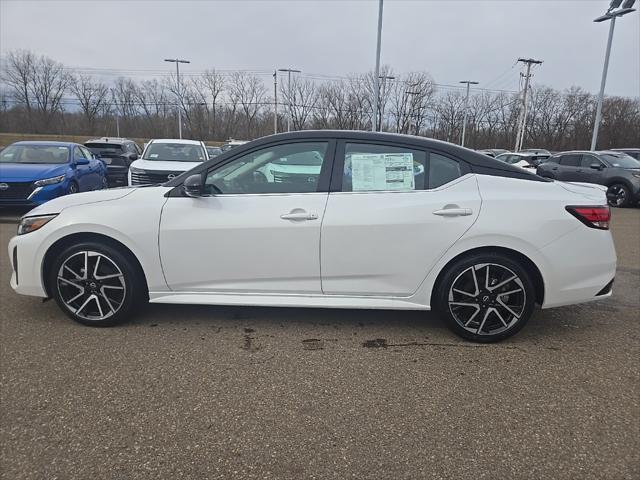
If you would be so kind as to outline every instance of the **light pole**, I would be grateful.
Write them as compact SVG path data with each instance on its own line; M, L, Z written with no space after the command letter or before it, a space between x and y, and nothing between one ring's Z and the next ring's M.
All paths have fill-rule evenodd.
M611 21L610 25L603 69L595 119L590 151L594 151L596 148L599 128L601 120L602 107L608 69L612 41L616 18L635 11L632 7L636 0L625 0L622 8L618 9L623 0L612 0L606 14L597 18L593 22L603 22L609 20Z
M166 62L176 63L176 74L177 86L176 90L177 106L178 128L179 138L182 139L182 133L181 110L181 100L179 68L179 63L190 63L190 61L176 58L177 59L164 59L165 63Z
M466 94L464 111L462 131L461 140L461 146L464 147L465 135L466 131L466 127L468 112L468 106L470 91L470 85L472 84L476 85L480 82L467 80L465 81L460 81L459 83L467 85L466 90Z
M288 76L288 83L287 88L288 92L287 97L288 95L288 109L287 128L287 132L289 132L291 128L292 109L291 94L291 73L301 73L301 71L299 70L288 68L282 68L277 71L283 72L287 72Z
M383 0L379 0L377 35L376 62L374 76L374 90L373 94L374 98L372 125L372 132L377 130L378 106L378 99L380 91L379 88L380 64L381 46L382 23L383 13Z
M386 93L386 83L388 79L390 81L395 80L396 77L394 76L383 75L383 76L378 77L383 80L382 86L382 90L381 99L384 102L385 97ZM380 107L380 123L379 130L383 130L384 111L384 107L385 103L381 103L383 104ZM377 117L376 120L377 122Z
M274 71L273 75L274 81L274 134L278 133L277 119L278 111L277 87L277 71Z

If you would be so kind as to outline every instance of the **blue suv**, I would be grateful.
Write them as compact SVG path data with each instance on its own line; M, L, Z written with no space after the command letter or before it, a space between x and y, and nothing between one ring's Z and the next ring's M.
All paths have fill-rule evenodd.
M106 165L96 158L86 147L75 143L39 141L23 141L14 143L0 151L0 205L35 206L62 195L107 188Z

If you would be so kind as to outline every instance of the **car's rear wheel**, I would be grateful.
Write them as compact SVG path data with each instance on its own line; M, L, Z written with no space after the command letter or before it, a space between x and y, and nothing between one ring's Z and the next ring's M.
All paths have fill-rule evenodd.
M58 255L48 273L48 283L49 291L63 311L76 322L92 326L110 326L118 324L128 319L140 302L144 292L144 284L136 267L128 257L112 246L95 242L87 242L68 247Z
M458 260L446 270L436 286L435 303L436 310L444 319L451 330L462 337L477 342L492 342L501 340L513 335L522 329L532 315L535 301L535 290L529 274L520 264L506 255L496 254L475 254Z
M608 187L607 194L607 200L610 206L617 207L625 207L630 203L631 195L630 189L625 185L621 183L617 183Z

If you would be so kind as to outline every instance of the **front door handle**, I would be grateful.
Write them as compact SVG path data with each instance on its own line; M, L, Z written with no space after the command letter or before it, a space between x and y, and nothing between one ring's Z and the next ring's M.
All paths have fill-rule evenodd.
M295 209L290 212L286 214L282 214L279 218L286 220L302 221L305 220L314 220L318 219L318 214L309 213L303 210Z
M462 216L467 216L472 215L473 211L469 208L445 208L443 209L437 210L432 213L435 215L447 217Z

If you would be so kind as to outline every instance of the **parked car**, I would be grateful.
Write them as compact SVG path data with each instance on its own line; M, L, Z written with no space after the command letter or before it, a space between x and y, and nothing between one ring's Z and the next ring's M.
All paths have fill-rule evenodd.
M504 149L480 149L482 150L477 150L477 152L487 155L491 157L495 157L503 153L508 152L508 150Z
M20 294L54 298L62 310L74 320L91 326L115 325L131 316L138 302L240 305L436 310L454 332L468 339L481 342L501 340L519 331L529 319L536 303L548 308L610 297L617 261L609 229L609 212L603 187L552 182L534 174L455 145L419 137L351 131L302 131L264 137L197 165L190 173L158 186L112 190L55 200L34 210L21 220L17 236L8 242L13 271L10 285ZM320 175L311 180L297 176L284 183L257 175L266 164L310 152L321 156ZM415 175L415 163L422 165L422 174Z
M551 157L537 168L538 175L558 180L572 182L583 182L603 185L607 187L607 197L610 206L624 207L640 201L640 162L624 153L612 151L572 151L558 154Z
M535 170L536 168L542 161L547 159L549 157L543 156L539 156L535 154L526 152L520 152L518 153L504 153L497 156L496 155L496 159L512 165L514 165L523 168L531 169Z
M224 151L230 150L232 148L246 144L249 141L239 140L230 139L220 148Z
M158 139L148 142L141 158L131 164L129 170L129 186L139 185L160 184L172 179L209 159L204 142L192 140Z
M87 141L84 145L98 158L104 162L107 167L107 174L109 187L124 186L128 185L128 170L132 162L138 159L142 152L139 146L134 141L123 138L102 137L102 138Z
M545 158L549 158L552 155L550 151L545 149L528 148L526 149L522 149L521 148L520 153L530 153L536 156L541 159Z
M222 148L214 146L206 146L206 148L209 158L212 158L219 155L223 152Z
M6 147L0 153L0 205L35 206L64 195L107 188L106 168L103 162L95 158L87 148L76 143L40 141L20 141Z
M640 148L617 148L615 149L611 149L611 151L626 153L628 155L636 159L636 160L640 160Z

